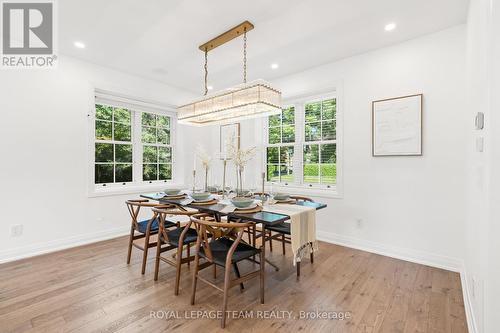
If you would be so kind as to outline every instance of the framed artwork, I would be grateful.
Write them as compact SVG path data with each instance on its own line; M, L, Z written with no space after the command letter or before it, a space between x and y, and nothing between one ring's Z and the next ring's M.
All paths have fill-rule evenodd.
M235 144L238 149L240 148L240 123L234 123L232 124L220 125L220 159L227 159L228 154L227 153L227 147L230 143Z
M379 156L422 156L422 94L411 95L375 101L372 102L372 155L376 157Z

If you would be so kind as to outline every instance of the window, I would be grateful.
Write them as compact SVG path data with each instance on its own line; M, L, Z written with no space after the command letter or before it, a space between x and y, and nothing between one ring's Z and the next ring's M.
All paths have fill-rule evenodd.
M303 183L310 184L336 184L336 122L335 118L336 110L336 99L329 99L305 104L305 127L305 143L303 146Z
M168 115L137 110L133 108L113 106L103 103L96 103L95 108L95 118L94 127L95 131L93 168L94 172L94 184L101 186L136 184L142 183L165 182L172 180L173 166L172 139L172 118Z
M268 117L266 158L267 176L268 181L281 183L285 185L297 185L311 187L322 187L329 188L337 183L337 130L336 125L337 99L329 97L316 100L305 100L294 104L284 109L281 114Z
M268 120L268 139L269 145L267 148L267 181L286 182L293 182L294 175L293 172L294 148L295 136L295 107L290 107L283 110L280 114L270 116Z
M167 116L151 114L152 113L142 113L141 125L142 129L143 159L143 181L166 180L172 180L172 150L170 144L170 118Z
M131 113L129 110L96 104L96 109L95 132L95 184L114 183L124 183L133 181L132 166L132 157L133 153L131 123Z

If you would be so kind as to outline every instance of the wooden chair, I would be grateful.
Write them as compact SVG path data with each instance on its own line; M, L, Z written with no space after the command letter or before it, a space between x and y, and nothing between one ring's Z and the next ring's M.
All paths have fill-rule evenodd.
M286 252L285 247L286 243L290 244L291 242L290 236L291 232L291 224L283 222L278 224L274 225L265 226L265 232L267 237L266 237L269 241L269 247L271 252L273 249L272 241L275 240L281 241L282 245L282 251L284 256ZM307 197L299 196L290 196L290 198L300 201L304 201L313 202L313 200ZM297 273L297 277L300 277L300 262L297 262L296 265ZM311 263L315 262L314 261L314 256L311 251L310 256ZM276 232L273 236L272 232Z
M127 264L130 264L132 249L133 246L143 251L143 260L141 273L144 274L147 260L148 249L157 245L155 242L150 243L150 236L158 233L159 227L159 222L156 213L148 220L138 221L139 215L141 208L145 207L149 208L166 206L155 203L151 203L146 199L139 199L137 200L127 200L126 203L127 207L132 219L131 228L128 247ZM178 226L178 224L169 221L165 221L164 228L170 228ZM144 239L144 247L133 242L138 239Z
M244 289L243 282L256 277L260 277L260 300L263 305L264 301L264 267L261 250L242 242L243 230L253 223L225 222L217 222L205 220L210 215L204 214L192 215L190 219L194 222L198 235L196 244L195 267L193 271L193 278L191 304L194 305L196 289L198 279L215 288L223 293L223 301L222 310L221 327L225 328L228 293L229 289L239 284L240 290ZM224 286L221 288L213 283L203 278L199 275L199 271L212 265L224 267L225 272L224 279ZM253 271L241 277L237 263L243 260L249 259L258 254L259 256L259 270ZM236 279L230 280L231 267L235 270ZM199 264L200 257L206 260L203 264Z
M190 264L190 262L194 260L194 256L190 256L190 245L195 243L197 239L197 231L191 228L192 223L190 219L185 226L181 227L180 225L180 221L178 221L179 226L172 230L166 228L167 223L166 218L169 217L177 218L181 216L189 216L199 213L195 210L189 211L181 207L175 205L171 205L168 207L158 207L152 208L153 212L160 218L155 265L155 271L154 280L158 281L159 267L160 260L176 268L176 276L174 292L175 296L179 294L179 289L181 265L185 263ZM167 257L161 256L162 253L176 248L175 261ZM187 257L184 259L182 255L184 247L186 247Z
M256 244L256 239L262 237L262 231L263 231L261 227L256 225L257 224L253 224L253 226L247 228L244 232L247 233L248 237L248 243L253 245L255 248ZM270 194L263 192L253 192L254 196L258 196L260 197L264 196L267 200L270 196Z

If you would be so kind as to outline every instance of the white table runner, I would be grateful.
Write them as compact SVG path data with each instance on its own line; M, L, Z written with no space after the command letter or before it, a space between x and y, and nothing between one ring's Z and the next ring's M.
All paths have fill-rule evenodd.
M318 244L316 238L316 209L312 207L309 207L292 204L276 204L272 205L268 205L264 206L264 211L286 215L290 216L291 230L291 245L294 256L294 264L301 261L302 258L309 253L318 251Z

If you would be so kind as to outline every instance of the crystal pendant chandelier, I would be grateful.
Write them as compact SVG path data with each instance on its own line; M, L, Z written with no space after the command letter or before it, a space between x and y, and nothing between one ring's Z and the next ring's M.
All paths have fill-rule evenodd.
M205 53L205 92L204 97L178 108L178 122L185 124L199 126L218 124L228 122L277 114L281 113L281 92L273 87L266 81L260 80L247 83L247 32L255 27L250 22L246 21L199 47ZM244 46L243 49L243 83L225 90L212 94L208 95L208 52L213 49L237 37L243 33Z

